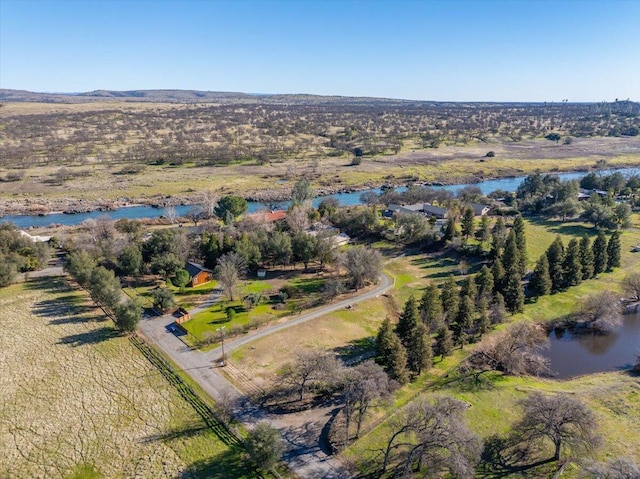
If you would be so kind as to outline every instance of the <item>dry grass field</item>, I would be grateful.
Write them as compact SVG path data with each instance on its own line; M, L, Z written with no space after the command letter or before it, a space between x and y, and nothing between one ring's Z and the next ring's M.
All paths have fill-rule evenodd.
M5 103L0 110L0 147L4 157L0 165L0 179L12 179L3 182L0 194L0 212L61 210L74 201L113 202L157 202L172 196L176 202L195 198L200 190L212 189L221 194L240 194L250 197L287 197L295 180L302 177L311 181L319 194L389 184L399 185L415 182L462 183L497 177L525 175L534 171L562 171L587 170L603 159L611 168L640 164L640 136L573 137L570 143L549 141L542 137L545 130L521 132L516 142L509 134L508 121L501 119L497 134L489 134L473 123L454 126L437 148L425 147L421 136L434 131L433 113L428 109L416 115L402 109L378 117L376 108L351 110L336 106L319 112L313 104L290 110L284 107L230 106L211 104L150 103L105 101L74 104L36 103ZM354 146L380 143L395 145L364 154L359 165L352 164ZM464 115L457 120L472 121ZM485 156L491 150L495 157Z
M147 478L204 477L233 478L250 477L238 448L224 445L178 392L126 337L118 336L110 320L105 319L92 305L84 292L73 289L61 278L41 278L0 290L1 323L0 334L0 472L1 478Z

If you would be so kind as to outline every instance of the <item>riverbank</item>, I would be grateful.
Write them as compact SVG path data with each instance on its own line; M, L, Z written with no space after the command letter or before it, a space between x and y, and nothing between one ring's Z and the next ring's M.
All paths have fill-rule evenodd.
M150 207L161 209L171 206L181 209L183 214L187 206L199 204L199 196L197 190L183 194L130 197L117 197L113 199L100 198L92 199L69 197L48 197L43 195L23 198L0 199L0 222L3 216L47 216L63 214L71 215L100 212L112 212L123 208ZM477 185L486 193L495 189L514 190L516 183L524 177L509 174L488 176L468 176L465 182L455 182L453 177L440 177L433 181L372 181L347 187L342 185L324 186L315 186L318 197L335 196L352 196L348 204L357 204L360 193L376 190L382 187L400 188L412 185L451 189L459 189L469 185ZM288 202L291 197L291 185L282 183L278 188L273 188L233 192L252 202L267 205ZM584 166L577 166L566 170L555 169L547 172L567 177L573 175L579 177L594 169ZM625 165L604 170L608 172L616 170L624 171L630 174L637 174L638 167Z

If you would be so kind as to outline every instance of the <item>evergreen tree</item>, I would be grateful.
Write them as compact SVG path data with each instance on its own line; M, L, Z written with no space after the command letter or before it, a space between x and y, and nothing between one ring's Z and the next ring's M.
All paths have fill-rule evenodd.
M607 270L611 270L614 268L621 266L621 244L620 235L619 231L614 231L609 240L607 246Z
M409 342L414 330L420 322L421 323L416 301L413 295L411 295L405 304L403 311L401 314L395 331L404 347L408 347Z
M434 354L441 356L441 359L443 359L451 354L454 346L452 333L450 329L444 326L438 333L436 337L436 341L434 349Z
M456 218L452 215L447 221L444 232L444 240L446 241L450 241L454 239L457 235L458 234L457 229Z
M552 283L552 292L557 292L561 290L564 285L562 265L564 260L564 247L561 236L557 235L553 243L549 247L546 252L549 265L549 272Z
M513 227L516 237L516 241L519 253L519 261L520 271L521 277L525 275L527 268L526 234L524 221L521 215L518 215L514 221Z
M539 259L531 276L528 287L531 296L536 298L541 296L548 295L551 291L552 283L549 271L549 265L547 255L543 254Z
M489 258L493 261L500 258L502 254L502 250L504 245L504 241L495 232L492 234L491 247L489 253Z
M604 233L601 229L593 243L594 269L594 277L601 273L605 271L608 263L607 246L607 241Z
M475 216L474 211L472 207L465 208L461 222L462 235L467 239L473 234L474 228L474 222Z
M489 313L487 300L482 296L478 302L478 311L477 330L479 335L483 335L490 329L491 325L491 319Z
M490 221L489 216L483 215L478 229L476 233L476 238L483 244L490 240L491 235L490 226Z
M467 343L468 334L473 324L473 320L475 311L475 305L470 296L466 295L461 298L458 311L455 322L452 326L454 337L457 343L463 346Z
M408 373L406 368L407 360L407 354L397 335L393 332L389 318L385 318L377 334L375 343L376 349L375 361L386 371L389 377L397 381L401 384L405 384L408 380Z
M443 324L443 315L442 306L439 289L435 284L431 283L425 289L420 304L419 309L422 320L428 328L430 332L434 332L440 329Z
M463 281L460 293L460 297L469 296L474 303L477 296L477 287L473 277L469 276Z
M507 310L513 314L523 311L524 303L524 295L521 283L521 277L518 271L515 269L509 273L504 293L504 301Z
M489 268L485 264L478 273L475 277L475 281L477 286L478 292L478 297L488 299L492 296L494 288L494 279L493 274Z
M581 239L580 244L580 262L582 266L582 279L587 280L593 277L594 271L594 257L592 248L590 240L588 236L584 235Z
M430 366L432 357L432 349L430 344L430 340L428 336L426 326L420 322L416 326L411 332L406 350L407 362L408 369L416 375L421 374L422 370L427 367Z
M501 324L505 321L506 315L506 310L505 303L503 295L499 292L496 292L494 298L493 302L491 305L490 312L490 316L492 324Z
M448 325L455 320L458 311L459 297L458 288L455 279L453 275L449 275L448 279L444 283L442 287L441 295L442 307L445 319Z
M503 218L499 216L496 221L492 230L492 234L496 237L500 246L502 246L507 235L506 226Z
M501 260L498 257L494 262L491 270L494 282L494 292L500 292L504 290L506 273Z
M516 238L515 231L512 229L509 234L501 258L502 263L507 275L511 274L514 269L521 275L520 256Z
M580 261L580 250L578 240L573 237L568 244L563 263L563 283L565 287L577 286L582 280L582 267Z

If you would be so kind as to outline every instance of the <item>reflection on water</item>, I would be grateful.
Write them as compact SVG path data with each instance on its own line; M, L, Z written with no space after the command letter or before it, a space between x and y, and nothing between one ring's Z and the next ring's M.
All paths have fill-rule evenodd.
M621 369L629 367L635 362L636 355L640 352L640 314L626 315L622 326L612 333L603 335L597 334L576 334L567 330L553 330L550 334L550 348L544 352L551 362L551 369L558 378L567 378L580 375Z

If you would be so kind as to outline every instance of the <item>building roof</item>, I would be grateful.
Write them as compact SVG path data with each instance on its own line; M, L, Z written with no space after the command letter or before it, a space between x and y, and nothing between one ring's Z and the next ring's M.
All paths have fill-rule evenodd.
M252 214L248 216L256 219L269 222L273 222L281 220L286 219L287 215L287 210L280 210L268 211L264 210Z
M185 269L189 274L192 279L194 277L201 272L204 272L213 273L213 271L197 263L191 262L187 262L185 265Z
M426 213L436 215L442 215L442 216L446 215L447 211L447 209L440 207L428 204L424 204L422 210Z
M473 209L476 216L482 215L485 211L489 209L488 205L477 203L470 203L470 205Z

